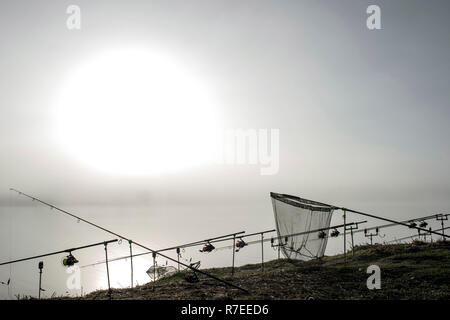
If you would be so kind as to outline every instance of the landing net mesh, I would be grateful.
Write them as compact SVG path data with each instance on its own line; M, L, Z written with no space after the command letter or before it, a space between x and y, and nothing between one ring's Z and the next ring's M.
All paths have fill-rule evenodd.
M324 228L329 228L334 208L317 202L283 194L271 193L272 202L278 236L282 244L280 247L281 251L286 258L301 260L308 260L323 257L326 248L328 236L328 230L324 230L325 234L320 235L320 232L314 232L293 236L289 236L285 243L285 236L290 235L307 232Z

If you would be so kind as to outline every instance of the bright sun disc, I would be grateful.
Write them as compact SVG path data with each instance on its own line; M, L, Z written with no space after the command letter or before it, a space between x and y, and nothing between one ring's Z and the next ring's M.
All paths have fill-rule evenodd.
M74 157L93 168L110 173L129 174L158 174L175 171L205 163L211 160L214 146L213 136L218 124L217 109L210 95L211 90L191 71L174 59L146 50L114 50L96 57L81 65L72 72L67 80L57 103L56 118L56 134L60 142Z

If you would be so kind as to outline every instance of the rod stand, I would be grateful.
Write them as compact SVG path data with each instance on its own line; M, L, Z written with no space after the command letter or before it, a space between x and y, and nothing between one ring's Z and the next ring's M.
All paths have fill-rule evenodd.
M418 232L419 241L421 236L425 237L424 238L424 241L426 241L426 236L428 236L429 234L430 238L432 234L431 230L432 231L431 227L430 227L428 232L421 232L419 229Z
M233 242L232 259L232 276L234 275L235 267L235 254L236 238L236 234L234 234L233 237Z
M373 245L373 238L374 236L378 236L379 234L379 230L380 229L376 228L376 232L374 233L368 233L366 228L364 231L365 237L370 238L370 244Z
M156 255L157 255L155 251L152 252L153 262L153 291L155 291L156 274Z
M43 261L41 261L38 263L39 273L39 288L38 299L41 299L41 293L43 290L41 286L42 280L42 276L43 264L44 266Z
M264 233L261 233L261 260L262 258L261 263L261 269L263 273L264 271Z
M105 257L106 261L107 280L108 284L108 296L111 301L112 298L112 293L110 285L109 265L108 259L107 242L104 242Z
M347 228L346 223L346 210L343 210L344 227L344 263L347 263L347 258L346 241L346 232Z
M132 246L132 242L133 244L132 240L128 240L129 244L130 256L130 262L131 278L131 287L132 289L134 285L133 282L134 282L133 279L133 261Z
M275 244L275 239L273 238L271 238L271 247L277 249L278 253L278 259L280 259L280 256L281 248L286 246L288 242L288 236L284 237L284 241L283 243L283 239L277 238L277 244Z
M352 247L352 255L354 255L354 236L353 231L358 229L358 226L357 223L355 227L351 226L352 227L347 228L347 230L350 230L351 239Z
M438 214L436 218L436 220L441 222L441 226L442 240L445 241L446 241L446 237L443 235L445 235L444 230L444 221L447 221L448 219L448 214Z

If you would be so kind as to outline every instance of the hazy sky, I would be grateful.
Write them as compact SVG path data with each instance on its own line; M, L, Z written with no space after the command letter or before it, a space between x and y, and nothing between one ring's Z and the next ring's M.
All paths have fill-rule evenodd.
M9 219L10 207L23 205L7 190L14 187L79 213L155 247L195 240L215 234L244 230L251 232L274 227L269 191L293 194L335 204L340 204L400 219L448 211L450 204L449 136L450 28L448 1L247 1L167 1L1 1L0 33L2 37L0 55L0 204L5 208L0 219L2 227L1 260L24 256L110 238L91 229L78 226L66 219L60 225L49 216L27 216L25 210ZM175 57L201 78L214 93L214 100L224 128L280 129L279 173L261 177L258 165L206 165L166 174L133 176L96 171L78 160L55 138L55 101L74 68L103 52L143 46L164 52ZM381 7L381 30L368 30L366 9L370 3ZM81 30L68 30L66 8L74 3L81 8ZM42 223L41 228L24 231L24 224ZM12 253L10 232L18 236Z

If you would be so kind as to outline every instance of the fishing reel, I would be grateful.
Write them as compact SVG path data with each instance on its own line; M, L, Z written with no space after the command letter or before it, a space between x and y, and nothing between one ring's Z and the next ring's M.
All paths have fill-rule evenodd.
M412 228L410 229L417 227L417 224L414 222L413 222L409 224L409 228Z
M422 221L419 225L419 227L424 228L428 226L428 223L424 221Z
M338 237L340 233L337 229L335 229L331 232L330 236L331 234L331 237Z
M320 231L318 234L318 238L320 239L324 239L326 237L326 233L324 231Z
M271 246L272 248L285 247L287 245L288 241L288 237L286 237L288 236L284 237L284 241L283 243L283 239L277 238L278 242L279 243L275 244L275 239L273 238L271 238Z
M236 252L239 252L239 250L248 245L241 237L236 243L236 248L237 246Z
M190 283L196 283L200 281L196 272L193 269L193 273L187 273L185 276L185 281L189 282ZM198 261L194 263L190 263L190 266L196 269L198 269L200 266L200 261Z
M62 259L62 265L66 267L70 267L76 265L74 264L79 262L70 252L69 255L68 255Z
M188 273L185 276L185 280L190 283L195 283L199 282L199 278L198 278L197 274L193 273L194 274Z
M206 243L201 250L198 251L202 252L206 252L204 253L211 252L216 248L210 243Z

